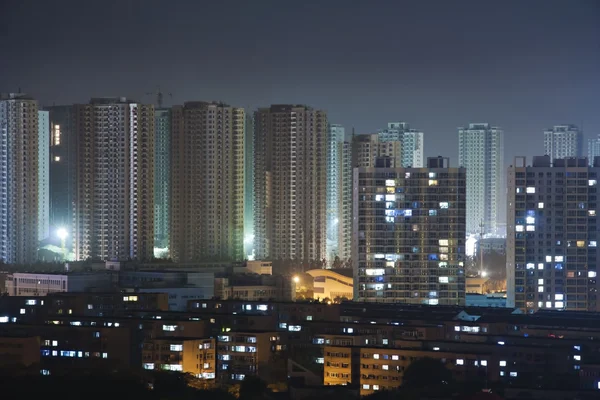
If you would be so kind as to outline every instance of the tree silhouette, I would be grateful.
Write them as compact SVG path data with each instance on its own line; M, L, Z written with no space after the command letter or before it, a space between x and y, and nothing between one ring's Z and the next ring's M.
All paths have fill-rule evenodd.
M402 388L414 389L449 388L453 383L452 373L439 360L430 358L422 358L411 363L404 372Z

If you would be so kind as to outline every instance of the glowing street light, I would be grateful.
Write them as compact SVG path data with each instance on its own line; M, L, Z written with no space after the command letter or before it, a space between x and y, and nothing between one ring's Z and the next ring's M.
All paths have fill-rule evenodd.
M293 277L293 280L296 284L300 282L300 277L296 275L296 276Z
M56 233L58 237L61 241L61 247L63 255L63 260L65 260L67 255L66 252L66 239L69 235L67 229L63 227L59 228L58 228Z

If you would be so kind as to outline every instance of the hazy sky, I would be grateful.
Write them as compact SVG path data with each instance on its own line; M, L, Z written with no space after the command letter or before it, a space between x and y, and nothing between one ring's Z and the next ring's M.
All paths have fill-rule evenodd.
M130 0L74 1L0 0L0 91L15 91L19 88L37 97L42 104L86 102L93 96L127 96L151 103L153 98L144 94L160 87L173 94L171 104L191 100L221 100L251 109L273 103L303 103L327 110L331 122L340 123L358 133L368 133L384 127L388 121L405 121L425 132L425 155L446 155L457 161L457 127L472 122L490 122L506 131L506 161L517 155L542 154L543 129L556 124L573 123L583 126L587 139L600 134L600 0L434 1L273 0L236 1Z

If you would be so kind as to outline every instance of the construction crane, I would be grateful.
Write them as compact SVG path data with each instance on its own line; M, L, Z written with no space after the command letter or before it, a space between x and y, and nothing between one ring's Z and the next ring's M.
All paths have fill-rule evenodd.
M156 103L159 109L163 107L163 102L164 96L165 94L171 97L172 99L172 93L163 93L160 88L161 87L158 87L156 92L149 92L145 94L147 95L151 95L156 96Z

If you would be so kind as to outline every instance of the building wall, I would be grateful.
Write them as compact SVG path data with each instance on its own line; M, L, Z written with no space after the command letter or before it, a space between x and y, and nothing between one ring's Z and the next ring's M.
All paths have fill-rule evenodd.
M75 219L73 234L76 260L104 260L149 259L153 257L154 227L154 106L134 103L124 98L92 99L89 104L75 106L75 127L77 134L77 169L75 205Z
M13 264L33 263L37 258L39 214L38 178L39 170L38 158L40 146L38 128L38 106L36 101L25 95L18 94L0 95L0 177L2 181L0 187L0 260L5 263Z
M503 205L504 189L503 191L504 174L503 170L504 156L503 131L486 123L469 124L468 128L458 128L459 146L459 166L466 168L467 174L467 234L480 234L482 230L481 224L483 224L483 233L488 234L497 234L501 216L500 210Z
M173 201L171 211L171 255L174 260L183 262L192 261L239 261L244 259L243 235L244 231L244 110L219 103L189 102L173 108L172 151L172 189Z
M49 175L50 153L49 155L50 139L49 111L38 111L38 201L38 240L41 241L49 237L49 207L50 203L49 192Z
M154 246L163 249L169 247L169 237L171 186L171 109L155 109L154 154Z
M40 337L8 337L0 335L0 366L5 367L16 367L21 366L28 367L34 365L39 364L40 360Z
M526 157L517 157L508 171L507 297L507 305L531 312L542 309L589 311L600 311L596 293L598 289L597 273L600 268L597 252L597 242L599 237L597 195L598 180L600 176L600 164L590 167L586 158L554 159L552 166L549 156L535 157L531 166L526 166Z
M588 140L588 161L590 166L592 166L595 157L600 157L600 134L597 138L591 139Z
M449 161L442 158L429 158L429 168L356 168L354 172L354 204L353 263L355 277L354 298L359 301L378 302L394 302L437 305L464 305L465 287L464 267L465 251L465 169L438 165L438 161Z
M302 106L284 105L274 105L269 108L259 109L255 114L255 236L257 259L274 260L288 260L308 262L319 262L326 258L327 184L327 136L328 128L326 112Z
M45 296L52 293L63 292L82 292L94 288L105 290L111 287L112 279L111 274L71 274L67 275L53 274L25 273L11 273L6 278L5 285L6 291L9 296Z
M343 126L335 124L330 124L328 134L327 161L327 258L330 263L336 256L340 258L340 237L338 229L341 222L341 201L343 186L343 146L345 138L345 131Z
M244 239L246 260L254 256L254 204L254 117L251 113L245 116L244 154Z
M73 216L76 181L76 158L77 154L76 147L77 143L76 138L74 111L74 106L54 106L44 108L49 112L50 135L49 195L50 211L49 222L50 230L53 234L60 228L66 229L69 234L65 243L68 249L71 249L73 230Z
M140 293L164 293L168 295L168 307L169 311L178 311L182 312L187 310L187 304L189 300L208 299L215 297L214 286L211 287L204 288L183 288L179 287L173 288L160 288L152 289L148 288L140 289Z
M345 297L349 300L353 298L353 278L349 277L324 269L316 269L305 272L313 277L313 291L314 299L323 299L328 298L332 300L338 297Z
M150 370L158 370L177 371L187 374L191 374L195 377L208 380L214 380L216 376L216 347L214 339L190 339L173 338L169 339L154 339L145 341L143 345L142 364L143 369Z

